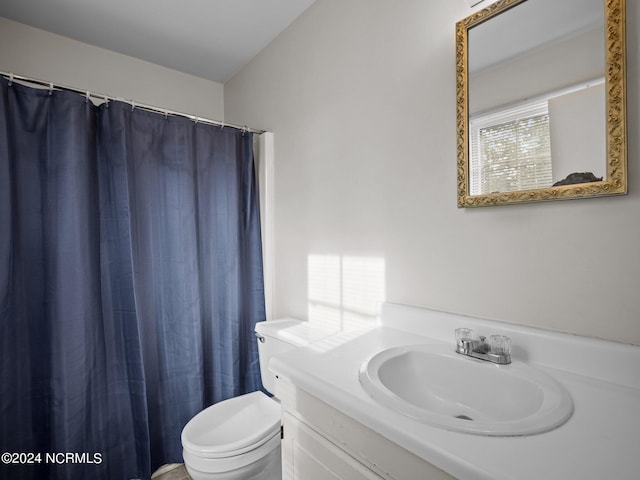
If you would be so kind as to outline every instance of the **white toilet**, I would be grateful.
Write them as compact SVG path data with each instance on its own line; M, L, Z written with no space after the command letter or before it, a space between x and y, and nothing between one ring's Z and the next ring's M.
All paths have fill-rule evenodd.
M210 480L214 479L237 480L281 480L280 427L280 406L278 400L258 391L223 401L206 408L191 419L183 429L181 437L185 466L193 480ZM267 370L270 356L309 344L327 336L331 333L303 322L287 319L256 323L255 332L258 343L261 377L265 390L275 394L275 376Z

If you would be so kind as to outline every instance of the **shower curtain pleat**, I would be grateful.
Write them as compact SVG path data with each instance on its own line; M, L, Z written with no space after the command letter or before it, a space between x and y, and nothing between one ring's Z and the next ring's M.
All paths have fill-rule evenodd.
M30 464L0 464L0 478L23 479L120 479L149 478L153 470L164 463L182 462L180 432L190 418L209 404L261 388L253 326L265 317L258 204L250 133L192 122L186 118L157 115L117 101L96 107L76 93L36 89L0 80L0 452L39 452L41 461Z

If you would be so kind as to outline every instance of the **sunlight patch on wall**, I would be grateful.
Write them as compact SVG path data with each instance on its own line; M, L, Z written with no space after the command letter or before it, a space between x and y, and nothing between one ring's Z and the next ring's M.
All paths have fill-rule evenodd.
M385 258L376 257L329 255L308 255L308 317L310 322L325 328L336 329L343 331L353 331L374 324L380 304L385 300Z

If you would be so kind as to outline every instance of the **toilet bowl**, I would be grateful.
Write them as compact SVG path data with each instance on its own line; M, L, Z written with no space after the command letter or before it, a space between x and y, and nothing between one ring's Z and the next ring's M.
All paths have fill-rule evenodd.
M183 429L181 437L185 466L190 476L195 480L281 480L280 429L281 410L278 400L258 391L236 397L214 404L195 415ZM311 326L306 322L290 319L256 323L255 331L258 344L261 378L265 389L273 394L275 390L275 377L268 371L268 361L272 355L300 347L330 335L329 331Z

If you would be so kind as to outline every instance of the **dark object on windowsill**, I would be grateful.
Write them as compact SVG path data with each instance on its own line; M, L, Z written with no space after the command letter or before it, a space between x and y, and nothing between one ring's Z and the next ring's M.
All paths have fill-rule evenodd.
M569 174L566 178L557 182L552 185L557 186L568 185L593 182L602 181L603 177L598 178L591 172L584 172L580 173L573 173Z

